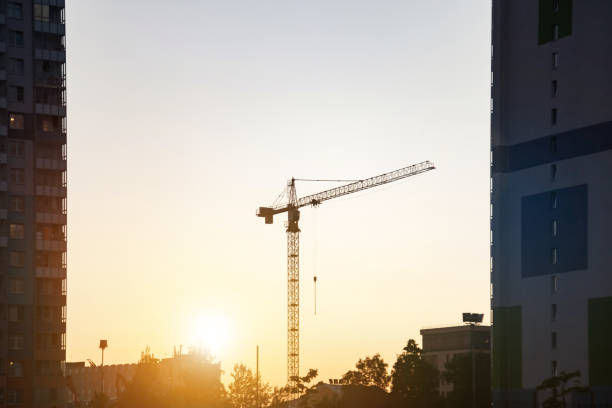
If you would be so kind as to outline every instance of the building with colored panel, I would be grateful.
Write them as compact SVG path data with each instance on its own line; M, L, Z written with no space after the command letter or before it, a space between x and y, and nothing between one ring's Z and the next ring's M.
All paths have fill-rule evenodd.
M612 404L612 249L612 108L612 2L605 0L574 1L570 0L493 0L492 16L491 173L491 277L492 337L492 381L494 405L506 407L533 406L540 403L534 389L545 379L563 372L581 371L581 385L590 386L595 404Z
M63 376L66 342L66 133L64 0L1 0L0 5L0 303L0 407L63 407L65 403L65 381Z

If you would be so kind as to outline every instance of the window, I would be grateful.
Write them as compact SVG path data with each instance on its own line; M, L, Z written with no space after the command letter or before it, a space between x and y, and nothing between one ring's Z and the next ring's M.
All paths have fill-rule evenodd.
M10 141L9 144L9 150L8 152L10 156L17 157L24 157L25 155L25 147L24 142L18 141Z
M9 30L9 45L13 47L23 47L24 45L24 33L21 31Z
M553 360L551 363L551 368L552 376L557 376L557 361Z
M17 75L23 75L24 73L24 60L19 58L10 58L9 61L8 69L10 74Z
M556 125L557 123L557 110L556 108L552 108L551 111L551 123L552 125Z
M553 248L551 252L551 261L553 265L557 265L558 263L558 250L557 248Z
M49 13L50 9L48 5L44 5L36 4L34 6L34 20L37 21L49 22L50 20L50 15Z
M559 0L553 0L553 12L555 12L555 13L559 11Z
M8 346L9 350L22 350L24 347L24 336L22 335L9 335L8 338Z
M13 305L9 305L8 308L8 320L11 322L19 322L23 321L24 312L23 307L24 306Z
M557 181L556 180L557 170L557 166L556 164L552 164L550 167L550 172L551 182Z
M555 41L559 39L559 27L556 23L554 26L553 24L553 41Z
M553 294L558 292L559 288L558 276L552 276L551 279L551 290Z
M25 127L25 118L23 114L13 113L9 113L9 128L12 129L23 130Z
M552 136L550 140L550 150L552 153L556 153L558 149L557 141L557 137L556 136Z
M8 289L10 294L24 294L25 292L25 283L23 279L10 279L9 282L9 287Z
M65 305L61 306L61 321L62 323L66 323L67 317L67 307L68 306Z
M19 169L14 168L10 169L10 181L15 184L18 185L23 185L25 182L25 173L24 169Z
M53 121L50 119L42 119L41 124L42 131L47 132L52 132L54 129Z
M23 267L24 265L25 259L24 252L22 251L10 251L9 256L9 262L10 266L17 267Z
M20 86L9 86L8 91L8 98L10 101L17 102L23 102L24 100L24 87Z
M10 234L10 238L13 239L24 239L25 233L24 224L10 224L10 229L9 227Z
M551 347L554 351L557 347L557 334L556 332L552 332L551 335Z
M559 63L559 57L558 52L553 52L552 55L552 69L554 70L558 69Z
M22 389L8 389L7 392L7 401L8 405L12 405L23 404L24 398L24 393Z
M66 333L61 333L60 336L60 349L62 350L66 350Z
M558 235L558 227L557 220L553 220L551 224L552 236L555 237Z
M551 195L551 208L553 209L557 209L558 205L558 201L556 192L552 192Z
M557 304L552 304L551 307L551 321L554 322L556 321L557 317Z
M9 202L10 208L9 206L10 211L15 212L23 212L25 208L25 200L23 196L11 196L9 200Z
M558 82L557 80L553 80L551 84L551 93L552 97L557 97L558 93Z
M23 377L23 363L18 361L9 361L8 366L8 376L11 377Z
M21 20L22 18L23 20L23 7L20 3L9 2L7 5L7 12L8 18L17 19Z

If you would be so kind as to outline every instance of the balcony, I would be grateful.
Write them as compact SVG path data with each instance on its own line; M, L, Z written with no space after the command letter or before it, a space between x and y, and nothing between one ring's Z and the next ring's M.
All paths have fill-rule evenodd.
M67 193L67 188L63 186L54 186L36 185L36 195L41 196L58 197L62 197L60 198L66 197Z
M0 220L6 220L8 216L8 210L6 209L0 209Z
M65 279L67 276L67 272L65 267L36 267L36 278L50 278Z
M36 212L36 222L42 224L66 225L67 221L67 217L66 214L52 213L48 213Z
M38 21L34 21L34 31L40 32L61 35L65 35L65 24L61 23L52 22Z
M50 132L38 131L36 137L37 141L47 143L53 143L66 144L66 133L63 131L54 131Z
M34 4L47 5L61 8L65 8L65 0L34 0Z
M6 181L0 181L0 192L7 192L8 190L8 186Z
M66 116L66 107L59 105L55 105L36 103L35 110L35 114L40 114L58 116Z
M67 169L67 164L66 160L52 159L40 158L36 158L36 169L57 170L62 171Z
M0 248L6 248L8 245L8 237L0 237Z
M51 251L62 252L66 251L67 246L66 241L60 240L50 240L36 239L36 250L43 251Z
M61 63L66 62L66 50L39 49L35 49L35 59L42 60L46 60L50 61L61 62Z
M0 153L0 164L7 164L7 154L5 153Z

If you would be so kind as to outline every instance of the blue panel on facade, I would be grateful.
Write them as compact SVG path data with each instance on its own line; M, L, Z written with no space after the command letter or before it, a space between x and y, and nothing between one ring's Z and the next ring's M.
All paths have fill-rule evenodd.
M584 184L578 186L522 197L522 228L521 232L522 242L522 269L521 274L522 278L586 269L588 265L588 225L587 220L588 186Z
M562 160L569 159L612 149L612 121L602 123L553 135L510 146L493 146L493 173L511 172Z

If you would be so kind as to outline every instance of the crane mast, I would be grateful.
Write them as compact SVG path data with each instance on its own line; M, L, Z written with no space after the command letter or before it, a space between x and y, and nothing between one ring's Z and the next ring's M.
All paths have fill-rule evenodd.
M390 172L344 185L300 198L298 198L295 185L296 179L292 178L288 181L286 193L287 197L287 203L266 207L259 207L256 213L258 217L263 217L266 224L272 224L274 215L287 212L288 220L286 225L287 243L287 377L287 383L293 395L297 397L297 387L299 379L299 279L299 239L300 231L299 226L300 208L308 205L316 206L327 200L354 193L409 177L435 169L433 163L429 161L419 163Z

